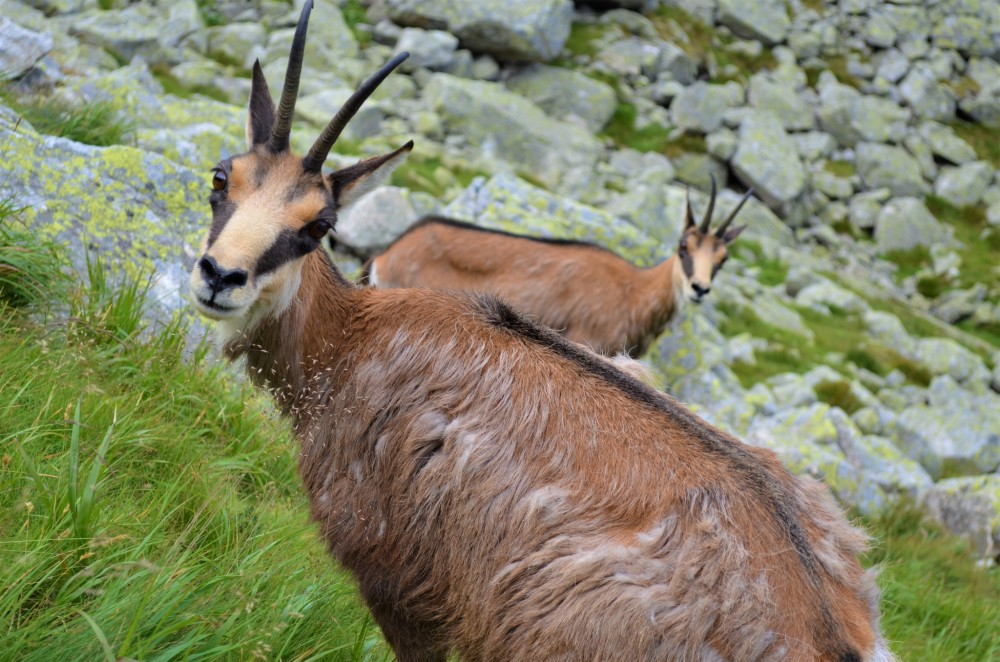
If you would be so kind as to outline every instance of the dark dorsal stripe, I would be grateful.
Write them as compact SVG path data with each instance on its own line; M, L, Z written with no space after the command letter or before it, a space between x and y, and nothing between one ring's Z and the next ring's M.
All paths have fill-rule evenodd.
M550 330L535 324L521 315L500 298L493 295L475 295L475 304L488 323L544 347L617 388L642 405L666 414L686 433L697 439L705 451L724 460L734 472L740 475L758 498L772 506L778 523L795 550L814 588L822 594L822 582L818 562L799 521L794 496L781 484L780 477L772 474L738 442L709 426L679 404L601 359L589 353ZM821 623L814 623L813 628L818 640L828 642L830 649L841 651L841 658L846 661L852 653L848 649L827 605L824 600L819 606L822 616Z
M392 243L394 244L412 232L429 225L441 225L465 230L510 237L527 241L553 245L577 246L586 248L590 248L606 252L614 255L614 252L602 246L582 240L528 236L497 229L487 228L450 218L437 216L428 216L419 220L412 225L399 237Z

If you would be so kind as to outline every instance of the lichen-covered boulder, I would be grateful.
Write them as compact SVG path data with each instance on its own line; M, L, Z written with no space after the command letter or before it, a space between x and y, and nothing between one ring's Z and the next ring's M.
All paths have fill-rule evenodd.
M901 148L883 144L863 142L857 145L856 156L856 169L865 187L871 189L884 187L890 189L895 196L913 196L927 193L929 188L922 176L920 165L917 160Z
M976 161L955 167L943 167L934 185L935 194L957 207L976 205L980 202L987 188L992 184L996 170L990 163L983 161Z
M473 145L508 162L519 171L532 176L549 186L555 186L568 171L579 168L591 170L602 151L601 144L584 128L550 118L538 106L498 84L457 78L446 74L434 74L425 88L423 101L427 109L439 115L447 130L460 133Z
M935 46L942 49L957 50L965 55L996 56L1000 55L1000 12L994 3L984 3L976 2L971 4L979 15L948 13L937 20L931 29L931 37Z
M20 25L6 17L0 17L0 81L13 78L18 78L31 68L36 62L52 49L53 41L50 34L36 32Z
M0 144L4 144L4 176L0 178L0 198L12 195L25 207L24 218L38 233L68 248L65 252L77 269L84 271L87 254L92 251L120 271L136 275L143 273L155 276L152 300L163 314L186 307L184 296L190 268L210 218L206 197L210 189L207 173L191 171L159 155L127 146L91 147L65 139L0 129Z
M862 313L870 309L869 305L856 294L829 281L822 281L807 286L798 293L795 300L798 305L815 308L828 313L831 309L851 313Z
M740 105L743 101L743 90L738 84L714 85L702 82L698 82L686 88L674 100L671 105L671 121L681 129L704 133L709 133L716 130L722 126L725 112L728 108Z
M719 0L718 21L729 28L736 34L742 37L761 41L768 45L775 45L785 40L790 23L785 3L780 0Z
M365 254L373 254L384 250L418 218L418 213L410 199L413 194L406 189L392 186L384 186L369 192L348 209L339 213L333 239L336 243L346 245L358 252Z
M930 212L921 199L910 197L894 198L882 206L875 227L875 239L879 252L884 253L895 250L907 250L920 246L927 247L946 240L948 235L945 229Z
M102 47L121 61L129 61L138 54L151 64L165 63L174 64L182 61L182 53L178 46L182 40L203 28L201 16L194 0L179 0L163 7L156 7L146 4L129 4L124 9L107 11L93 10L74 15L68 23L70 33L87 43Z
M956 165L961 165L976 160L977 156L975 149L964 140L956 135L952 127L928 120L919 126L919 134L928 144L933 154Z
M996 414L1000 409L1000 396L987 390L978 394L962 388L949 375L934 378L928 394L928 404L920 404L904 409L897 418L895 436L899 447L911 457L921 463L935 479L945 476L972 475L997 471L1000 466L1000 418Z
M919 118L948 122L954 119L956 104L954 96L949 88L940 84L932 71L923 65L915 65L900 84L899 89L901 96Z
M739 132L739 144L731 165L737 177L748 186L753 186L761 199L779 214L786 213L787 206L804 192L806 181L806 174L795 144L785 131L780 120L772 113L754 112L744 119Z
M1000 475L972 477L961 477L942 480L926 492L921 501L929 513L954 533L967 537L980 558L996 559L1000 552Z
M571 0L512 0L503 3L485 2L465 2L461 0L388 0L389 17L397 24L416 27L447 30L459 38L463 46L477 53L486 53L504 60L548 61L559 55L569 35L573 10Z
M751 78L748 94L748 100L751 106L758 110L770 112L776 115L782 123L785 129L792 131L810 130L815 126L815 119L811 105L791 87L783 82L777 81L765 73L758 73Z
M247 61L249 55L254 48L265 44L267 40L267 33L263 26L258 23L246 22L238 22L211 27L206 30L207 52L208 56L220 62L246 68L254 63Z
M991 128L1000 128L1000 85L980 90L975 96L962 99L959 106L963 112L977 122Z
M909 111L890 100L874 96L862 95L852 87L839 83L833 75L824 73L819 83L820 105L817 112L820 126L837 140L842 146L849 147L863 141L876 142L899 141L907 134L907 123L911 116Z
M447 32L440 30L425 30L418 28L403 28L395 47L395 53L407 52L411 55L403 65L407 69L422 67L434 70L440 70L446 68L453 60L459 44L458 38Z
M538 64L533 64L515 73L504 83L510 90L529 99L553 118L581 123L591 132L596 133L603 129L614 113L617 105L617 97L612 86L574 70Z
M637 266L646 267L659 263L669 255L657 242L629 223L600 210L553 194L508 174L501 174L488 179L478 178L455 200L442 210L442 214L486 227L532 236L583 240L611 249Z

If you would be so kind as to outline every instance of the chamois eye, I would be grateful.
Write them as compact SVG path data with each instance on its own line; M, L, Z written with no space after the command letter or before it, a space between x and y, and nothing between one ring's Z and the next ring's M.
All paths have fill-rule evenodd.
M220 169L215 169L212 181L213 190L218 191L225 189L228 180L225 172Z
M310 236L317 241L322 240L325 235L330 231L331 227L330 223L322 218L311 223L307 228L307 230Z
M688 248L687 241L686 239L682 239L679 244L679 251L683 252L687 252Z

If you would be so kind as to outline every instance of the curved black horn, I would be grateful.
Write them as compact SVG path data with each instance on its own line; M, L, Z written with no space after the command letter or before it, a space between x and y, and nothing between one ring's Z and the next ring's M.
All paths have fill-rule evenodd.
M269 150L273 153L285 152L289 147L289 139L299 85L308 23L314 0L307 0L303 6L294 36L289 56L284 85L268 145Z
M722 238L725 231L748 199L754 194L754 189L750 188L735 207L729 214L723 222L717 229L715 232L716 237Z
M685 206L684 227L687 228L696 225L696 223L690 201L690 186L687 186L685 190Z
M707 209L700 227L699 229L701 233L706 234L708 233L711 220L714 209L716 197L716 180L713 174L711 177L711 186L710 197Z
M400 52L360 86L356 92L350 96L314 143L303 162L303 169L308 172L320 172L323 165L332 147L350 120L358 111L364 102L393 70L409 57L409 52Z

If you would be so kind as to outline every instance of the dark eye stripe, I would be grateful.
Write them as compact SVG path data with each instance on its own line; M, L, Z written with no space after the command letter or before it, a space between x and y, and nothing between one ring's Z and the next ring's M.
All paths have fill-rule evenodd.
M685 275L689 279L693 277L693 259L690 252L685 251L680 253L680 255L683 271Z
M290 230L283 230L278 236L276 240L264 253L258 261L254 270L254 276L258 277L275 270L284 264L307 254L314 250L320 244L316 241Z
M218 200L213 206L213 217L208 238L208 246L211 247L221 233L225 226L236 210L236 205L228 200ZM214 197L218 193L213 193Z

